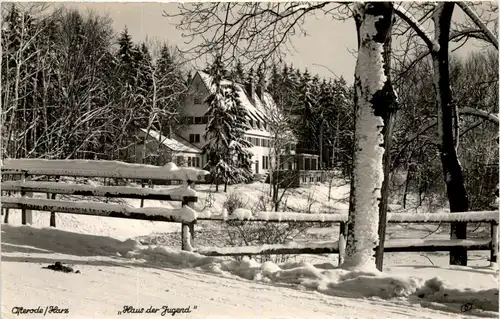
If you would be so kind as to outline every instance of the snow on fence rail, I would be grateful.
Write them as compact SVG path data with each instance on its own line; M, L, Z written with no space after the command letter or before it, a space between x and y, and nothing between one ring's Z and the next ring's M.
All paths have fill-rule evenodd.
M22 209L22 224L31 224L31 210L47 211L51 212L50 226L55 227L55 212L77 214L113 217L182 223L182 250L193 250L191 242L194 235L194 224L197 218L197 213L192 208L197 199L197 193L190 187L194 182L202 180L209 172L194 168L178 168L173 162L161 167L149 165L133 164L114 161L58 160L23 159L8 159L3 162L1 191L10 193L15 192L20 192L22 197L15 197L1 196L2 209L5 209L5 222L8 222L9 209ZM50 177L58 179L62 176L91 178L92 177L140 180L144 182L146 180L176 180L184 181L186 185L170 190L156 190L149 188L126 187L120 186L101 186L83 185L55 182L34 181L29 179L36 175ZM135 208L123 205L106 203L65 201L55 200L58 194L113 198L130 198L141 199L141 208ZM142 207L142 200L157 200L178 201L182 202L182 207L172 209L153 207ZM32 193L47 193L47 199L31 199ZM21 175L20 180L4 181L4 175Z
M191 208L187 206L183 206L180 208L169 208L149 207L137 208L121 205L104 203L90 202L61 201L57 200L37 199L22 197L15 197L1 196L2 208L25 209L76 214L124 218L159 221L186 223L190 223L196 220L196 212Z
M253 213L249 210L243 209L236 209L232 215L213 215L209 213L202 213L198 214L198 220L239 221L253 221L282 222L288 221L299 222L347 222L348 218L348 214L310 214L290 212L259 212ZM499 221L499 211L473 211L475 212L451 213L388 213L387 216L390 223L431 223L454 222L484 222Z
M145 188L110 186L98 186L71 184L67 184L55 182L35 182L7 181L2 183L2 191L30 192L51 193L70 195L91 196L95 196L111 198L129 198L151 200L162 200L196 202L196 192L190 188L181 187L171 190L161 190Z
M194 168L185 167L179 168L173 163L169 163L162 167L140 164L133 164L116 161L92 160L57 160L35 159L7 159L3 161L2 170L5 174L14 173L22 173L29 175L63 176L84 177L121 178L125 179L166 180L190 180L192 181L203 180L205 175L209 175L209 172Z
M293 244L234 247L199 247L196 252L208 256L238 256L272 254L326 254L339 253L339 263L342 263L346 241L346 224L348 220L348 214L309 214L285 212L260 212L254 213L244 209L236 209L233 214L212 216L208 213L198 213L198 220L215 221L269 222L299 222L340 223L339 241L316 244L302 245ZM385 242L384 252L415 252L438 251L448 251L458 247L463 247L469 250L490 250L490 261L497 262L498 244L497 228L499 217L499 211L476 211L474 212L450 213L435 214L429 213L389 213L387 217L388 223L442 223L465 222L486 222L491 224L491 238L456 240L429 240L425 239L391 240Z

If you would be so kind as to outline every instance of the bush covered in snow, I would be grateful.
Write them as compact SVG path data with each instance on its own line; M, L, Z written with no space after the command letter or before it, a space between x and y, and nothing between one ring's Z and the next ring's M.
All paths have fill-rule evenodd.
M286 244L310 227L310 223L296 223L292 222L282 223L252 222L242 221L229 221L222 222L225 234L224 238L226 246L257 246L267 244ZM272 204L269 198L263 194L253 206L249 207L248 201L246 203L235 193L230 193L223 205L229 216L242 210L237 209L248 209L253 213L260 211L270 211ZM272 260L276 262L283 262L289 259L292 255L277 255L273 256L267 255L255 256L260 262Z

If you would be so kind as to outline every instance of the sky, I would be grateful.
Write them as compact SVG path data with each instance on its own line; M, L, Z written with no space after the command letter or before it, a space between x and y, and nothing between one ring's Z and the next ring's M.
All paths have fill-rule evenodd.
M304 27L311 36L297 38L293 43L297 52L288 52L285 60L296 68L303 69L307 68L310 72L318 74L322 77L334 78L342 75L348 82L352 81L356 59L350 51L356 49L356 32L354 22L350 19L346 23L324 19L316 19L312 17L306 21ZM120 32L126 25L134 42L146 40L146 36L150 39L166 40L173 45L177 45L182 48L187 48L179 30L175 28L176 21L162 16L163 10L170 13L177 12L177 3L99 3L85 2L87 3L60 3L56 4L85 10L91 9L101 14L108 14L113 21L114 32ZM336 32L327 32L334 26Z
M334 20L309 17L304 24L304 29L307 30L308 36L298 36L292 41L296 51L287 53L285 61L302 70L306 68L312 73L323 77L332 78L343 76L349 83L353 82L356 59L353 53L357 45L355 24L352 18L344 22ZM179 30L175 27L178 20L170 19L162 15L164 10L170 13L178 12L177 3L115 2L85 2L75 3L63 2L55 5L76 8L83 11L93 10L102 15L107 14L112 19L115 32L120 32L127 26L134 42L140 42L146 39L157 39L184 49L188 48ZM458 52L463 54L473 49L473 44L468 44ZM461 12L454 13L461 19Z

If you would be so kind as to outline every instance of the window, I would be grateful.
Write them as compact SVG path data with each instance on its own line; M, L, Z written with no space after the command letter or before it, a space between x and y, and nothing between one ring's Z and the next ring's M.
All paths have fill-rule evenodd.
M178 163L175 163L179 166L182 166L184 164L185 160L183 156L177 156L176 161Z
M200 141L200 134L190 134L189 137L189 142L192 143L199 143Z
M260 122L258 119L256 123L257 128L261 129L259 128L261 128Z
M199 97L195 97L194 99L194 103L195 105L199 105L203 103L201 103L201 98Z
M266 156L262 156L262 169L266 169Z
M256 140L256 144L254 145L258 146L261 146L261 140L258 138L254 139Z
M192 162L191 161L191 157L188 157L187 160L187 166L190 167L191 167Z
M200 167L200 158L198 157L194 158L196 159L196 167Z
M249 125L252 129L254 126L254 124L252 119L250 119L249 121Z
M195 124L203 124L203 117L195 117Z
M209 121L209 117L208 116L204 116L202 119L202 124L208 124Z

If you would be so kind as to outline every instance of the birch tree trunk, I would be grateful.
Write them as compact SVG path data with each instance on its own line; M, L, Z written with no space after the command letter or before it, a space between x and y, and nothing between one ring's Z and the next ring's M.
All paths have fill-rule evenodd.
M384 120L392 103L388 100L384 90L387 80L385 75L384 46L390 34L394 13L393 4L380 2L355 3L355 17L358 39L358 54L355 72L355 127L353 163L353 170L351 178L351 193L350 198L346 255L342 267L348 269L355 269L376 270L373 256L375 248L378 244L379 207L383 175L384 135L383 137Z

